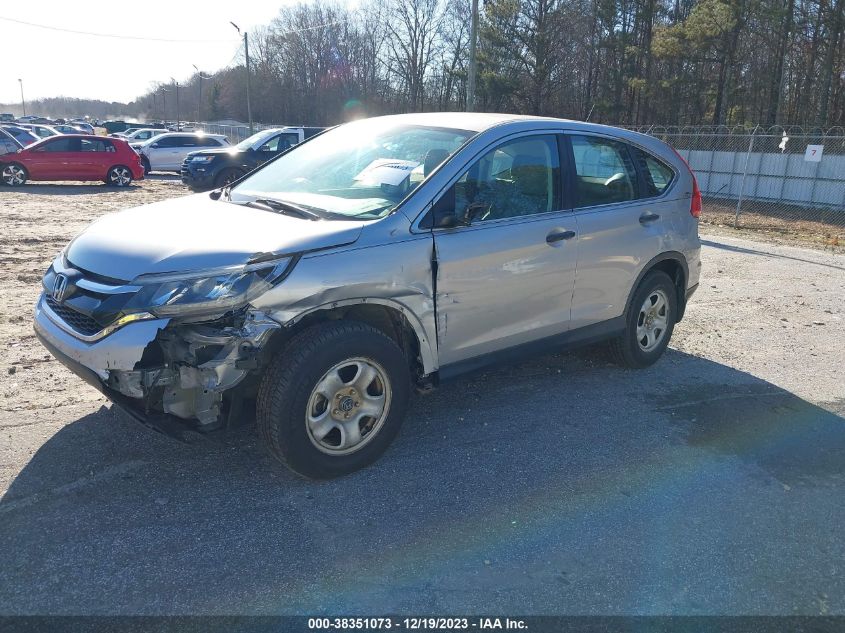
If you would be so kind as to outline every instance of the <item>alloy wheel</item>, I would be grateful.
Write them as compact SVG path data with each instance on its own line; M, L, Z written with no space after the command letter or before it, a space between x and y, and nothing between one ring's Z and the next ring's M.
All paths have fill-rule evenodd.
M121 187L126 186L131 182L132 178L131 173L128 168L120 166L111 169L109 177L111 184Z
M646 298L639 311L636 330L637 341L641 350L649 352L656 348L664 338L668 327L669 301L664 291L660 289L655 289Z
M4 183L10 186L18 186L23 184L26 180L26 173L23 168L17 165L8 165L2 169L2 179Z

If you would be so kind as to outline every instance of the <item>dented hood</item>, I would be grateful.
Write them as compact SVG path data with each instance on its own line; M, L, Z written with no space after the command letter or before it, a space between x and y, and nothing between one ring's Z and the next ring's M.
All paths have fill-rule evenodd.
M186 271L241 264L257 255L269 253L289 254L349 244L358 239L362 229L361 223L352 221L306 220L222 201L211 200L207 194L198 194L134 208L105 216L92 224L72 241L65 255L73 266L113 279L129 281L142 274Z

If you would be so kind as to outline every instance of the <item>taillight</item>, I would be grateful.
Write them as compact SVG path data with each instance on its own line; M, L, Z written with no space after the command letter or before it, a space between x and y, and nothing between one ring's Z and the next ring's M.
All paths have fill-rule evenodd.
M689 166L688 162L679 153L675 148L670 146L673 151L684 164L688 170L692 178L693 183L693 187L691 199L690 213L692 217L699 218L702 210L702 196L694 173Z
M694 174L690 171L693 181L693 187L690 211L690 214L695 218L699 218L702 210L702 195L697 183L697 180Z

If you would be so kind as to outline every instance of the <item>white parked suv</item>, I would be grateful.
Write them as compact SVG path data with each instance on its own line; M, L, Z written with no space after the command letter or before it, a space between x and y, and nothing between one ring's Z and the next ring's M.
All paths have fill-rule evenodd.
M136 148L140 155L146 173L153 171L172 171L179 172L183 161L190 152L206 148L224 147L231 145L224 135L197 133L184 133L176 132L162 134L152 138Z

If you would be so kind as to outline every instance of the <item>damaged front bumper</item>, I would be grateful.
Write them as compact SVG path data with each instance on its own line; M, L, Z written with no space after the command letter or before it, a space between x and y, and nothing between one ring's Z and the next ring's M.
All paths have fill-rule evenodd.
M73 334L73 328L51 309L43 294L36 307L34 327L37 337L53 355L75 373L141 421L172 435L177 419L193 421L193 425L201 430L215 428L222 420L224 404L223 395L239 385L261 365L263 350L273 332L282 327L260 311L248 310L208 323L178 323L169 319L151 319L132 322L100 338Z

